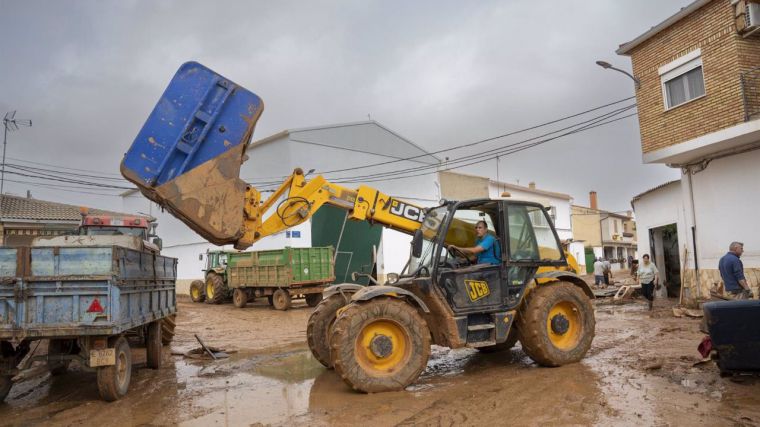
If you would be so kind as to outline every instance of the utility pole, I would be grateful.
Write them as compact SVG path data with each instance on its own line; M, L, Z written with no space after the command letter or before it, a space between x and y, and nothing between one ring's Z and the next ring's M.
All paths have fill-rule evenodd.
M6 113L3 120L4 130L3 152L2 157L2 163L0 171L0 222L2 225L2 244L5 245L5 230L3 206L4 196L4 174L6 162L6 158L7 136L9 131L14 131L18 130L20 126L27 127L32 127L32 120L23 120L15 118L16 110Z

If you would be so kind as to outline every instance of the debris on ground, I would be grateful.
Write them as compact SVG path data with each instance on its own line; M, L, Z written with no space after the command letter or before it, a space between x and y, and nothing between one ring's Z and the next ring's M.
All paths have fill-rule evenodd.
M700 310L684 308L685 307L673 307L672 311L674 316L678 318L685 316L693 318L702 318L704 313Z
M172 352L173 355L180 355L188 358L197 359L211 359L216 360L229 358L229 355L238 352L235 350L227 350L223 348L215 347L206 345L200 337L196 334L193 335L201 346L185 352Z

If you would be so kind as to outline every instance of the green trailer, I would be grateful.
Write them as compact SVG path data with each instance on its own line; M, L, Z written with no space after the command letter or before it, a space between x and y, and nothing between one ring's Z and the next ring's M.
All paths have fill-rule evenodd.
M201 286L202 282L197 284L194 292L199 293L202 287L207 302L222 303L230 293L235 307L244 308L248 302L258 297L267 297L270 305L279 310L287 310L290 306L293 298L304 297L309 306L314 307L321 301L323 288L335 280L334 263L334 249L330 246L325 247L297 248L287 247L282 249L245 252L209 252L206 259L219 261L207 266L205 286Z

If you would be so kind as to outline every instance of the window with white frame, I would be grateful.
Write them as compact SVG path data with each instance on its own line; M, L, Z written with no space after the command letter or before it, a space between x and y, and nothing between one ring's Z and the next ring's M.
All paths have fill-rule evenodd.
M701 53L700 49L697 49L657 69L661 78L664 106L666 110L678 106L687 102L705 95L705 89Z

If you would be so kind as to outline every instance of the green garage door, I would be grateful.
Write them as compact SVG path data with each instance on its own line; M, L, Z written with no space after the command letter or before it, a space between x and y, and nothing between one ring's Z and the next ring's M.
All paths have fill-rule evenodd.
M371 226L367 221L356 221L346 220L346 211L332 206L323 206L313 215L311 224L312 232L312 247L333 246L336 250L335 274L336 278L335 283L351 282L351 273L355 271L371 272L372 267L372 248L379 245L381 239L382 227L378 225ZM367 285L369 280L363 279L358 282Z

